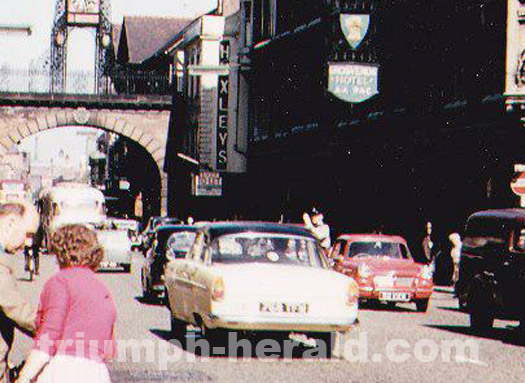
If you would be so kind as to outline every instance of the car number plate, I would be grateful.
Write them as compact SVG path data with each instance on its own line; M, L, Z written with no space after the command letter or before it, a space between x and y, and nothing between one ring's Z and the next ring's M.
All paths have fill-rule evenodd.
M309 310L309 303L292 303L270 302L261 302L259 306L260 312L265 313L282 313L303 314L307 314Z
M410 300L410 294L406 293L394 292L381 292L379 296L380 300L391 301L396 301L405 302Z
M117 263L115 262L108 262L104 261L100 263L100 267L103 268L115 268L117 267Z

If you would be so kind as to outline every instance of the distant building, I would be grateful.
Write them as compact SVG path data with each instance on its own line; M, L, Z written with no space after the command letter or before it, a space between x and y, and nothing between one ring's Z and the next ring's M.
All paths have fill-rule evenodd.
M242 197L236 194L246 171L247 115L247 105L248 95L242 57L243 40L241 36L241 23L240 2L236 0L218 1L216 9L195 19L179 33L173 36L171 40L163 49L175 66L173 111L168 140L165 168L169 178L169 211L171 215L183 217L190 215L201 218L231 218L235 209L234 201L239 202Z
M520 0L494 1L410 1L348 0L317 2L253 0L242 2L241 17L248 41L250 113L248 156L249 173L244 188L251 197L245 211L254 219L276 219L283 213L286 220L299 222L303 211L313 205L324 210L326 219L337 229L368 230L382 228L411 235L423 229L425 220L433 220L436 230L459 230L467 215L476 209L516 205L517 198L509 189L514 163L524 163L525 133L523 126L525 102L525 3Z
M159 62L156 52L163 46L176 34L188 24L189 20L182 18L134 16L125 16L122 24L115 27L114 33L120 33L117 41L116 66L112 80L117 93L138 94L170 94L171 68L169 61Z
M0 164L0 179L21 180L27 182L30 169L30 165L29 156L24 152L12 151L5 154L4 155Z

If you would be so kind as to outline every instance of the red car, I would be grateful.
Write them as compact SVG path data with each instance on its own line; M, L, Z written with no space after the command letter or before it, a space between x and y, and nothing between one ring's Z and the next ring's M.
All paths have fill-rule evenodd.
M433 289L432 270L430 266L416 263L411 256L406 240L399 236L370 234L353 234L338 236L330 255L334 260L334 269L355 279L359 285L361 301L381 301L394 305L399 302L415 302L417 311L426 312Z

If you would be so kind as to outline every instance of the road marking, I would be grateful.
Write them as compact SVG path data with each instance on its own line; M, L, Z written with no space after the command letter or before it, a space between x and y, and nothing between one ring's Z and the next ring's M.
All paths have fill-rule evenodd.
M488 367L488 364L479 360L475 359L460 357L459 356L455 358L456 362L463 363L469 363L481 366Z

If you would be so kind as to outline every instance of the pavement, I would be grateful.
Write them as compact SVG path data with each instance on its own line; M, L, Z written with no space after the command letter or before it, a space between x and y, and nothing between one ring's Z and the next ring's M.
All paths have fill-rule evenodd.
M428 313L416 313L414 304L400 304L393 308L382 305L360 309L360 323L354 330L337 340L336 354L340 357L330 359L305 356L312 349L305 345L299 348L300 352L292 358L268 357L259 358L253 355L243 358L231 353L219 356L205 357L171 343L169 310L161 304L145 302L141 297L140 272L142 256L135 252L131 274L119 272L102 272L97 275L111 288L118 307L117 338L128 346L109 367L113 382L185 382L333 382L441 382L445 383L465 381L488 382L522 382L525 375L525 336L515 329L518 323L509 321L496 321L494 331L482 336L470 331L468 316L458 310L457 302L450 287L436 287ZM26 295L36 303L45 280L58 269L53 256L43 256L41 275L35 282L26 281L23 269L23 256L14 259L20 285ZM10 361L15 364L20 362L31 346L31 339L18 332Z

